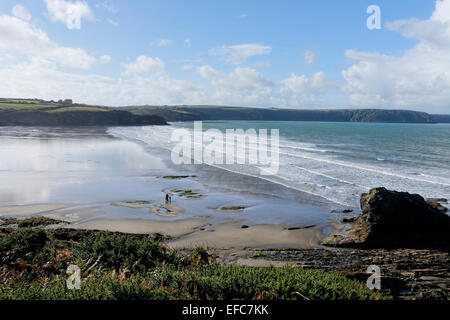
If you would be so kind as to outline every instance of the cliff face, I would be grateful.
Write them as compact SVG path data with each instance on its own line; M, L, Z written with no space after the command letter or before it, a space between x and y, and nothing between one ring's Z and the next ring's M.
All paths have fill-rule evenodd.
M137 115L127 111L114 110L110 111L76 111L54 112L35 111L23 110L6 110L0 112L0 126L129 126L152 125L167 125L165 119L157 115Z
M338 110L308 110L251 108L200 106L180 106L176 107L145 107L127 108L127 110L137 114L149 114L162 116L169 121L215 120L254 120L277 121L319 121L342 122L377 122L400 123L436 123L432 115L422 112L403 110L355 109L357 110L346 109Z
M450 115L432 115L433 120L438 123L450 123Z
M351 122L373 122L396 123L434 123L433 117L431 115L424 112L420 112L404 110L388 110L369 109L365 110L353 110L352 115L350 119Z
M114 108L80 105L72 105L68 107L61 105L37 103L37 102L22 103L4 101L0 100L0 126L16 125L33 126L109 126L120 125L124 126L143 125L164 125L167 121L222 120L298 121L358 122L411 123L430 123L445 122L450 123L450 115L432 115L422 112L403 110L357 109L310 110L265 108L253 108L218 106L165 106L161 107L149 106Z

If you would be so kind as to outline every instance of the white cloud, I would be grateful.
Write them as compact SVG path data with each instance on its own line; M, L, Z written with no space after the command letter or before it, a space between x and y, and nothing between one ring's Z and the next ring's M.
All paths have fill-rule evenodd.
M218 104L245 105L263 105L269 101L275 83L254 69L238 67L229 73L220 72L215 70L208 64L197 69L198 74L202 77L210 80L209 86L212 91L210 98L213 101Z
M24 6L20 5L16 5L15 7L14 5L13 12L14 16L25 21L30 21L32 18L32 16Z
M104 55L99 58L101 64L109 64L111 61L112 60L110 56L108 55Z
M125 65L125 70L124 75L138 74L145 73L161 73L164 69L164 62L159 58L154 58L141 55L137 58L135 62Z
M126 105L149 104L161 105L172 104L206 104L211 103L228 105L309 107L314 106L323 106L321 97L329 84L324 73L318 73L310 77L293 75L289 78L281 81L273 81L254 69L239 67L228 73L216 70L210 66L206 65L196 68L197 73L208 82L204 85L198 85L191 81L173 79L164 72L164 63L160 59L143 56L138 57L134 62L125 66L125 71L122 76L117 78L85 73L80 74L61 71L58 64L50 60L39 57L32 57L28 61L18 60L6 54L0 54L0 79L9 79L0 88L0 96L35 97L50 99L71 98L78 102L105 105ZM100 62L110 60L104 56L99 58Z
M189 39L185 39L184 43L185 45L185 47L190 47L191 44L191 40Z
M85 73L79 74L62 70L63 65L87 69L95 61L106 64L112 60L107 54L96 59L90 56L81 49L61 47L51 40L43 31L20 19L9 16L0 16L0 58L0 79L9 79L0 89L0 96L40 97L46 99L55 99L67 96L79 102L96 104L115 105L148 104L205 104L212 103L219 104L257 106L322 106L322 95L329 85L324 73L317 73L311 77L293 75L289 78L278 81L274 81L255 69L244 67L237 67L230 72L219 71L208 65L199 66L196 70L198 75L206 79L206 83L200 85L190 81L174 79L165 73L165 63L158 57L140 56L135 60L124 66L124 72L117 78ZM201 60L181 59L182 70L192 70Z
M113 14L117 14L119 10L117 7L112 6L109 2L105 0L105 1L100 2L95 5L96 8L99 8L107 10L108 12Z
M0 51L11 52L36 58L45 59L57 62L62 65L76 68L87 69L94 63L96 59L87 54L84 50L77 48L61 47L48 38L48 36L41 30L32 26L31 24L15 17L4 15L0 17L0 35Z
M303 56L307 65L311 65L315 64L317 60L317 56L316 55L313 51L308 50L303 52Z
M267 46L259 44L242 44L240 45L231 45L223 46L215 48L210 51L211 54L217 56L223 56L229 62L233 64L242 64L246 62L248 58L253 56L270 54L272 50L271 46Z
M281 97L285 101L285 105L292 106L305 106L324 105L324 102L320 100L322 94L334 87L333 83L327 79L324 72L318 72L309 78L304 75L300 76L293 74L288 78L281 81L284 86L280 91Z
M48 12L50 17L52 21L59 21L65 23L69 29L79 29L81 26L81 20L84 19L90 20L94 20L94 15L86 2L82 1L71 2L64 0L45 0L47 7Z
M449 1L441 0L437 0L436 3L436 9L432 15L431 20L439 21L443 23L449 22L450 20L450 3Z
M326 76L324 72L318 72L309 78L304 75L300 76L293 74L290 77L277 82L273 81L254 69L238 67L229 73L220 72L208 65L197 68L197 73L202 77L210 80L208 89L212 92L209 98L219 104L243 105L252 106L266 106L315 107L326 106L326 93L335 86L331 81L327 80Z
M105 20L112 25L116 27L120 24L119 23L112 19L108 18Z
M386 24L387 28L401 33L406 37L419 40L417 45L399 56L385 55L375 52L360 52L352 50L347 50L346 55L354 64L342 71L342 75L346 81L342 89L348 95L351 105L359 107L371 107L425 109L430 112L450 112L450 10L450 0L437 0L436 8L430 19L426 20L413 19L396 21Z
M238 17L243 18L247 18L248 16L248 14L242 14Z
M325 91L329 89L335 88L335 84L331 81L327 79L325 72L322 71L314 73L310 80L310 88L315 91Z
M197 68L197 73L203 78L213 78L220 74L218 71L214 70L211 66L207 65L202 66Z
M160 39L157 41L157 45L160 47L165 47L170 46L173 42L172 40L168 39Z
M0 88L0 96L29 97L37 97L45 99L52 99L71 98L78 102L112 106L146 104L150 103L162 105L167 104L181 104L187 101L200 102L205 100L202 92L192 82L172 79L163 75L152 78L138 78L118 79L91 74L74 74L60 71L53 63L33 60L28 62L23 62L6 67L0 65L0 79L9 79Z

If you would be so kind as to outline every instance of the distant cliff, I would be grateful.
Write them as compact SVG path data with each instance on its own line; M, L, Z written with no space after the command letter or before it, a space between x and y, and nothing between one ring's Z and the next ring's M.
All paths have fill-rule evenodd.
M143 106L121 107L116 108L100 106L93 106L74 103L69 99L61 100L57 102L37 99L0 98L0 126L99 126L120 126L165 125L167 121L220 120L249 120L272 121L316 121L339 122L373 122L396 123L450 123L450 115L433 115L423 112L404 110L357 109L339 109L317 110L266 108L255 108L220 106Z
M376 122L399 123L434 123L441 118L433 118L433 116L424 112L420 112L404 110L357 109L323 110L274 109L230 107L208 106L174 106L158 107L148 106L146 107L127 107L125 109L136 114L145 115L157 115L162 117L169 121L215 120L253 120L276 121L319 121L342 122Z
M432 119L437 123L450 123L450 115L432 115Z
M0 110L0 126L130 126L153 125L163 125L167 124L163 118L157 115L137 115L127 111L112 110L110 111L75 111L51 112L28 110Z

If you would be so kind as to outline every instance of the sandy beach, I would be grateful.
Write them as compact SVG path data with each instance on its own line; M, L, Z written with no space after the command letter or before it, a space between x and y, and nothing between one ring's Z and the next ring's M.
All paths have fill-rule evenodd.
M173 166L169 160L167 150L143 148L139 143L112 137L104 129L90 130L90 135L85 135L82 130L73 128L50 134L44 128L31 139L0 137L0 143L11 149L5 160L10 168L0 172L0 218L12 217L20 219L36 216L43 216L62 221L65 228L114 231L136 234L161 234L170 238L169 245L175 248L190 248L198 246L221 249L226 248L315 248L334 229L336 220L327 207L317 205L318 201L282 186L263 180L238 174L207 166ZM166 194L172 195L172 203L166 203L164 199ZM34 155L22 153L25 149L34 150ZM14 162L18 158L23 160Z
M188 248L203 247L219 249L236 248L234 249L251 248L262 248L266 247L275 248L313 248L318 247L325 236L323 227L317 228L318 227L293 230L289 230L281 225L257 225L245 228L235 223L225 223L211 226L204 230L190 234L179 239L169 242L170 246L174 248Z
M67 208L71 206L71 204L59 203L49 203L47 204L21 205L13 206L8 206L0 207L0 217L4 216L11 217L23 217L36 215L41 214L39 215L43 215L50 214L48 213L56 210Z
M23 219L35 216L42 216L65 222L65 224L58 224L58 227L91 230L100 230L133 234L159 234L169 237L169 246L176 249L202 247L221 249L264 248L312 248L319 247L321 242L330 232L339 229L339 224L333 224L318 226L301 226L294 228L288 228L281 224L247 225L248 221L244 220L236 220L231 222L214 224L209 222L208 218L195 218L179 219L172 221L148 219L106 218L104 213L100 208L84 207L74 207L70 204L58 204L43 204L16 206L8 206L0 208L0 219L9 217ZM179 214L185 211L182 207L171 205L160 205L169 207ZM143 205L129 205L134 209L142 209ZM159 218L165 216L158 214Z
M193 232L197 229L205 225L205 220L199 219L191 219L168 222L169 221L142 220L130 219L94 219L88 221L70 225L70 228L90 230L102 230L134 234L152 234L157 233L172 237L179 237Z

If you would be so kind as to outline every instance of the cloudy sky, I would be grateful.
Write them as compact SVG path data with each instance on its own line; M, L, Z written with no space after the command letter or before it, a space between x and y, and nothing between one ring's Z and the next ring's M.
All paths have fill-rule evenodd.
M87 1L61 0L0 0L0 97L15 97L52 99L71 98L78 102L113 106L150 104L154 105L201 104L305 108L402 108L437 113L450 113L450 0L410 0L406 1L374 0L343 1L329 0L302 1L234 0L132 0L91 0ZM368 30L366 22L370 15L365 11L374 3L381 9L381 29Z

